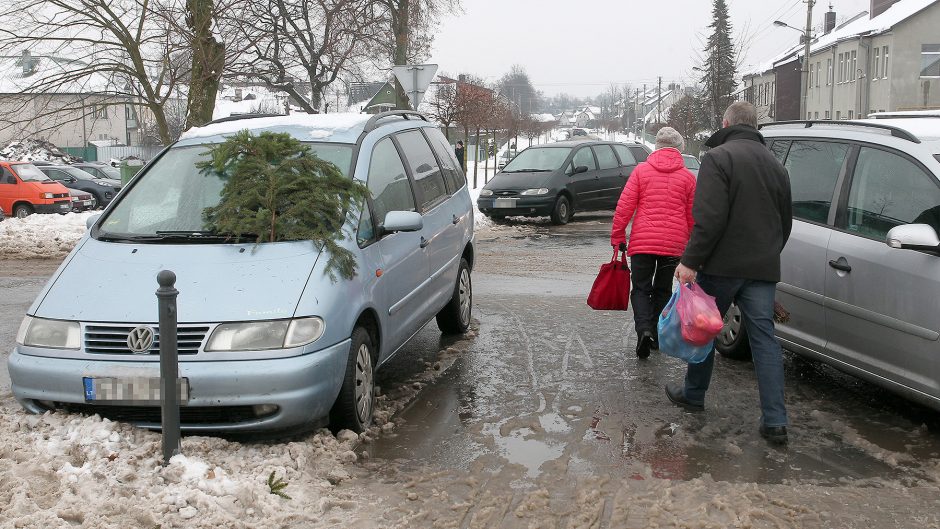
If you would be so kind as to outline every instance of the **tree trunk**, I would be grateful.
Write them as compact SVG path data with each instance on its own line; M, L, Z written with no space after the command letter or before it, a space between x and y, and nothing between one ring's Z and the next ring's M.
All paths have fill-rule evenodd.
M212 121L214 108L225 63L224 45L215 39L212 30L214 7L214 0L186 0L186 23L192 33L192 67L188 98L187 120L186 127L202 126Z
M393 41L392 60L394 65L404 65L408 63L408 51L410 39L410 28L409 24L410 14L411 0L398 0L394 4L398 6L391 9L392 21L391 20L394 43Z
M176 138L172 138L169 129L168 123L164 109L164 106L159 104L149 104L148 107L153 115L159 137L163 146L167 146L174 142Z

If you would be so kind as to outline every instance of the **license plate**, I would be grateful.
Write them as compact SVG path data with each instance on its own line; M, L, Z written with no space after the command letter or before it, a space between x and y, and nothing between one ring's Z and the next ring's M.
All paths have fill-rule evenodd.
M63 210L67 210L71 209L70 204L68 203L62 203L58 206Z
M90 200L85 200L87 201L83 201L82 204L85 207L90 207L92 203L92 201Z
M494 208L515 208L517 199L513 198L497 198L494 202Z
M145 377L133 377L121 378L105 377L99 378L83 377L84 396L86 402L101 402L138 404L142 403L151 404L159 403L161 398L161 378ZM179 382L180 394L180 403L186 403L189 398L188 378L180 378Z

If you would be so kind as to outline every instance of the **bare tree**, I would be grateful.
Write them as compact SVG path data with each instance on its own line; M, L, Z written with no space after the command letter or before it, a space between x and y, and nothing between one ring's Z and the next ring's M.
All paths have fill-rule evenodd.
M436 84L433 96L428 100L429 114L431 118L435 120L442 125L447 139L450 140L449 135L450 126L456 123L460 111L458 95L458 86L456 82L440 82Z
M245 2L240 9L230 11L228 22L234 29L236 40L244 43L244 48L232 62L228 69L228 75L239 78L259 81L271 89L286 92L296 104L309 113L319 112L325 89L344 76L355 77L361 65L373 63L375 50L381 41L386 14L376 6L375 0L262 0L255 2Z
M163 144L174 140L164 108L170 100L179 97L179 87L190 68L176 59L189 45L183 36L171 30L164 15L171 0L0 0L0 55L13 56L35 51L31 59L37 61L35 71L25 71L18 81L20 95L6 99L4 113L43 123L35 132L52 130L67 122L83 120L94 113L94 105L138 105L147 111L144 119L152 119L154 129ZM14 122L8 117L0 127L9 126ZM33 110L41 100L47 103Z

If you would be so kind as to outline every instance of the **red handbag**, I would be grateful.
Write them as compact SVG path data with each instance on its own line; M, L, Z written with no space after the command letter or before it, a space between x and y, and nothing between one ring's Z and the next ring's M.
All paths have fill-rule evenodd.
M587 304L594 310L627 310L629 301L631 282L629 269L625 252L622 252L619 261L615 248L611 262L602 265L587 300Z

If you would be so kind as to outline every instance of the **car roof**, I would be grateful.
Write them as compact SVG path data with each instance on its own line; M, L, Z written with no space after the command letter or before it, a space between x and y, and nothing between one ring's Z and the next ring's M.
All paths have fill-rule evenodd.
M616 144L635 145L639 145L634 143L586 139L583 140L573 139L555 142L530 146L526 148L538 148L561 147L571 147L583 145L612 145Z
M891 136L917 144L923 144L927 149L936 153L940 152L940 116L925 115L917 117L900 117L854 120L820 121L796 121L767 123L760 126L761 132L768 137L787 135L852 139L875 140L879 137Z

